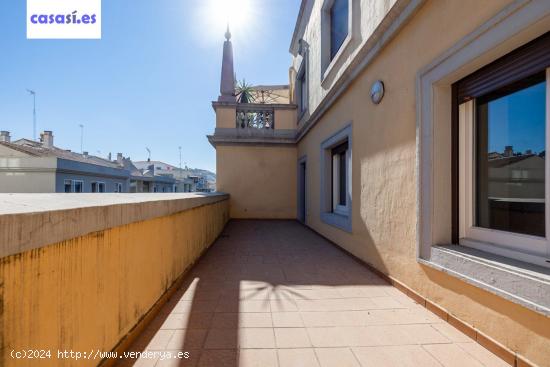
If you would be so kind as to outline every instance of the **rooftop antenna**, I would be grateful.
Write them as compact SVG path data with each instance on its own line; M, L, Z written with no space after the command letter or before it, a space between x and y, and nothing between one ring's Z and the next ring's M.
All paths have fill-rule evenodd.
M83 152L83 143L84 129L84 125L82 124L77 125L80 127L81 131L80 147L81 155Z
M148 153L148 163L151 159L151 151L147 146L146 149Z
M182 165L182 148L181 146L177 147L179 148L179 165L180 173L181 175Z
M34 90L26 89L29 94L33 96L33 141L36 141L36 93Z

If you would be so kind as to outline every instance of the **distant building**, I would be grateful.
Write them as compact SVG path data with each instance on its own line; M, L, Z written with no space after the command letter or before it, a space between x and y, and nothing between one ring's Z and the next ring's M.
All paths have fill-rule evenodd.
M140 166L145 168L139 168L128 158L123 158L121 153L117 153L117 161L120 161L124 168L130 172L130 187L129 191L133 193L152 192L180 192L177 187L178 183L176 179L169 175L158 173L153 163L145 166L141 165Z
M52 131L44 131L41 135L40 142L22 139L12 142L9 132L3 130L0 134L0 192L7 193L41 193L56 192L60 193L81 192L85 193L96 192L128 192L129 177L130 173L115 162L85 153L81 154L54 147L54 137Z
M190 169L186 167L181 169L172 165L159 161L138 161L133 162L136 167L141 170L154 168L155 175L169 175L175 178L177 182L176 187L178 192L210 192L215 191L215 182L204 175L194 173L198 170Z

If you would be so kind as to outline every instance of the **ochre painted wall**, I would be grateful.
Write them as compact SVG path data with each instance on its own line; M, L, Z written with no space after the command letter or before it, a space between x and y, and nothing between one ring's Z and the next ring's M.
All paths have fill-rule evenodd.
M243 145L239 146L220 145L216 146L217 159L217 191L230 193L230 218L248 218L287 219L296 218L296 187L297 163L296 148L292 146L261 146Z
M463 282L458 279L419 264L416 259L417 192L416 181L416 108L415 79L420 69L506 6L511 1L495 0L468 0L454 1L435 0L427 2L372 63L354 82L298 145L298 156L307 155L307 225L373 266L406 284L420 294L442 306L452 314L541 366L550 366L550 319L542 315ZM353 125L352 179L353 235L320 221L320 183L319 158L321 142L336 132L350 121ZM379 106L369 101L369 88L377 79L384 80L387 95ZM311 39L310 50L315 47Z
M0 259L0 366L96 366L100 360L57 360L57 350L70 350L87 353L91 350L111 351L173 283L219 235L228 220L228 200L202 206L171 215L104 230L77 238ZM33 361L11 359L10 352L15 349L51 349L53 358Z

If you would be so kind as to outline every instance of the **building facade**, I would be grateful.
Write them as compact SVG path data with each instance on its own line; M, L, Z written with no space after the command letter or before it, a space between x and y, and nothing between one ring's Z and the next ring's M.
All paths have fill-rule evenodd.
M396 282L436 312L444 309L451 323L489 337L491 342L479 337L480 344L541 365L550 365L550 289L547 281L550 259L549 165L545 159L550 119L550 2L542 0L437 1L433 0L303 0L290 46L291 60L288 102L240 104L234 86L231 35L226 35L220 95L213 105L216 112L216 130L208 138L217 151L217 190L230 193L230 211L233 218L296 218Z
M48 192L67 193L80 193L129 192L129 172L115 162L87 154L79 154L58 148L53 145L53 132L45 131L41 137L41 142L22 139L12 142L8 132L2 132L2 138L0 142L0 192L9 193L25 192L30 193L44 193Z

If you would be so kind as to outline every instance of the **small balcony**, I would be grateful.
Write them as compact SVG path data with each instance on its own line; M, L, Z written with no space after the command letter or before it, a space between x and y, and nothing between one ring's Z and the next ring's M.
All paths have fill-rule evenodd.
M213 102L213 106L216 111L217 121L215 131L213 135L208 136L210 143L214 146L226 144L264 144L268 145L279 144L295 144L296 130L296 112L297 106L293 104L266 103Z

